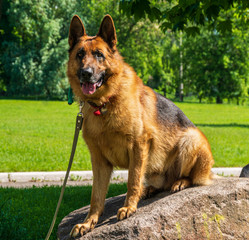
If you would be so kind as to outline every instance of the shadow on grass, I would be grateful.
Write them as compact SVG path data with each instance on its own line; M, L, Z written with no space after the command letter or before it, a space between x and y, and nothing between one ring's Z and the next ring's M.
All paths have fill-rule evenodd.
M249 128L249 124L240 124L236 123L222 124L200 124L196 123L195 125L198 127L216 127L220 128L221 127L236 127L245 128Z
M50 226L57 203L60 195L61 187L53 187L45 186L40 188L38 187L18 189L12 188L0 188L0 240L4 239L19 240L31 240L38 239L36 240L44 239ZM65 192L52 235L51 235L50 240L56 240L57 238L56 234L58 227L58 225L64 217L73 211L89 204L91 196L91 186L78 186L72 187L68 186L65 190ZM127 190L126 183L122 183L120 184L111 184L108 193L107 198L125 193ZM79 220L79 222L84 220L84 218Z

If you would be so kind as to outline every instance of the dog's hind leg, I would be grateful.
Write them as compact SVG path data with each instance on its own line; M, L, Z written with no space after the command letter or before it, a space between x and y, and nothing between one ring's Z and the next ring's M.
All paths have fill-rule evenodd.
M190 173L190 177L192 181L193 185L207 185L211 184L212 176L211 169L213 165L214 162L211 151L207 148L205 147L201 147L203 148L199 150L197 159L195 164L192 169Z
M180 191L186 188L191 186L192 184L191 179L186 177L184 178L182 178L178 180L173 184L171 188L171 192L175 192Z
M189 174L189 176L191 180L193 185L207 185L211 184L212 175L211 171L212 165L213 167L214 162L210 146L205 136L200 130L196 129L199 134L198 144L196 154L196 160L195 160L192 168Z
M164 190L165 180L165 176L162 174L151 174L150 176L146 175L145 180L145 187L142 196L143 199L145 199L149 198L158 193Z
M179 142L178 148L179 152L177 159L180 169L179 177L177 181L172 185L171 190L172 192L179 191L183 189L192 185L207 185L211 183L210 179L211 169L214 162L209 144L205 136L196 128L192 128L187 130Z

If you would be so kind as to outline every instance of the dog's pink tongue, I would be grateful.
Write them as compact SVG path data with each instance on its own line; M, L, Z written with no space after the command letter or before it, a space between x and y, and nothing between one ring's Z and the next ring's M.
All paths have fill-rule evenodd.
M96 90L96 82L95 84L89 83L84 83L82 86L83 95L84 94L93 94Z

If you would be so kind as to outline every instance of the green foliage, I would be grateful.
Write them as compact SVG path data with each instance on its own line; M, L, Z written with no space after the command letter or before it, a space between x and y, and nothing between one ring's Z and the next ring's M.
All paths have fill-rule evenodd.
M195 95L201 100L216 98L219 103L225 98L234 99L243 104L248 95L249 87L248 75L249 71L248 62L248 27L245 23L248 15L247 10L248 4L243 1L222 1L218 3L211 1L174 1L134 0L126 1L94 0L90 1L84 0L79 1L59 0L53 1L49 0L35 1L25 0L21 2L17 0L12 1L8 0L2 3L2 12L0 24L0 95L11 97L18 97L37 99L66 99L69 87L66 75L66 68L68 44L67 40L70 21L74 14L78 14L81 18L89 35L95 35L98 31L101 20L105 14L110 13L114 20L118 38L118 48L124 58L135 70L144 82L163 95L179 97L180 83L184 83L184 95ZM180 34L175 30L184 30L182 36L184 44L180 44ZM183 78L180 77L180 70L181 61L183 68ZM172 28L175 32L165 31ZM183 59L179 58L183 53Z
M67 57L66 47L67 49L66 32L69 26L71 15L70 10L75 7L75 1L51 1L47 0L41 1L31 1L27 0L21 2L16 0L8 2L9 6L6 10L2 17L7 24L1 26L5 32L1 36L1 56L0 60L2 64L1 68L3 72L1 76L7 88L7 94L20 96L31 95L45 95L49 98L55 97L62 98L67 87L67 82L65 72L65 65Z
M211 101L214 97L217 103L222 103L224 98L233 99L237 99L237 104L244 102L249 92L248 40L248 26L246 25L248 18L248 10L249 4L243 1L156 1L129 0L131 1L121 1L120 6L120 11L125 14L134 16L136 21L142 18L146 19L148 17L151 21L158 22L161 28L165 33L159 52L163 50L163 63L162 67L158 64L154 65L156 80L151 84L147 84L163 93L162 89L168 85L165 78L161 79L162 84L158 85L158 76L164 76L163 73L169 74L172 70L169 92L174 92L176 97L179 97L180 83L184 83L184 91L185 95L194 94L199 98L200 102L204 99L208 99ZM182 30L183 45L180 44L180 35L176 30ZM182 61L183 67L183 78L180 77L180 67ZM152 9L157 8L157 16L155 19ZM172 29L174 33L169 33L168 29ZM179 57L183 53L183 62ZM153 51L159 56L158 51Z
M165 73L169 82L168 71L162 68L162 51L163 41L156 42L159 39L163 39L163 34L156 25L149 22L137 24L134 18L124 17L120 15L118 2L110 2L109 0L97 1L71 1L67 0L59 1L51 1L47 0L39 1L32 1L26 0L21 3L16 0L14 1L7 1L5 12L2 17L4 21L0 25L0 29L4 32L0 37L1 41L0 50L1 54L0 61L2 63L0 67L0 85L2 93L9 96L28 96L45 97L48 99L65 99L67 94L68 85L66 77L66 64L68 57L67 51L68 47L67 39L70 21L73 15L77 14L81 17L87 31L88 35L95 35L98 31L101 20L106 13L110 13L114 19L119 42L119 48L120 52L146 82L149 80L157 82L154 86L159 87L165 79Z
M203 30L201 35L194 38L184 38L182 49L184 54L185 76L185 87L197 95L201 103L203 98L215 98L217 103L222 103L224 98L233 99L234 97L238 101L248 96L249 77L248 72L249 67L248 62L248 43L241 37L242 32L238 30L231 35L222 35L217 32L211 32Z
M199 0L184 1L184 0L157 1L153 0L120 0L120 11L125 13L127 16L133 15L137 21L147 16L152 21L157 21L161 23L161 26L164 31L170 29L174 31L179 30L183 30L190 35L194 35L200 32L201 27L207 24L211 28L215 28L222 32L231 32L232 28L232 20L229 15L223 20L219 18L225 12L232 10L238 15L242 24L246 24L248 21L248 16L249 2L241 0L224 0L220 1L206 0L205 1Z
M59 187L45 187L39 188L34 187L29 189L0 188L0 239L25 240L40 240L45 239L47 233L50 226L59 196L61 188ZM62 218L74 210L89 204L91 195L91 186L85 186L81 187L67 187L65 190L64 196L52 234L50 239L57 239L56 234L58 226ZM126 184L111 184L107 196L110 197L125 193L127 189Z

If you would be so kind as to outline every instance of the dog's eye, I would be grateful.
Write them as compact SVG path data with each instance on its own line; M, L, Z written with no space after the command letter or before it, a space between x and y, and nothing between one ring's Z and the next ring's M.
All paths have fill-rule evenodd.
M85 52L83 51L81 51L77 53L77 57L80 59L81 59L85 56Z
M97 58L103 60L105 59L104 55L102 55L104 54L99 51L96 51L92 54Z

